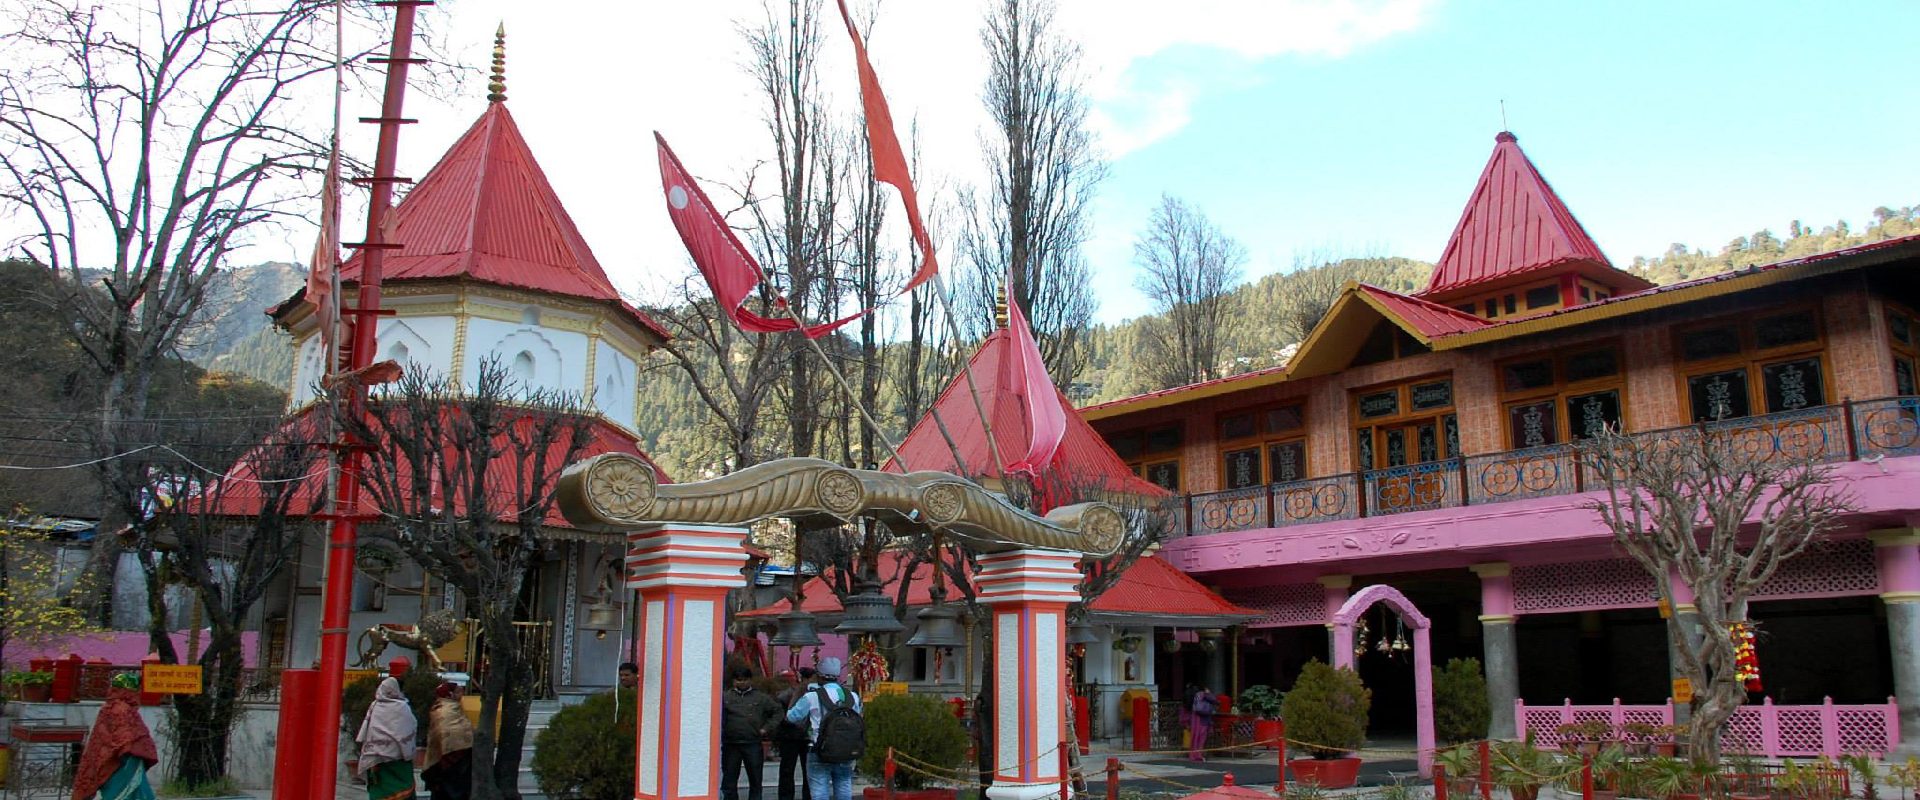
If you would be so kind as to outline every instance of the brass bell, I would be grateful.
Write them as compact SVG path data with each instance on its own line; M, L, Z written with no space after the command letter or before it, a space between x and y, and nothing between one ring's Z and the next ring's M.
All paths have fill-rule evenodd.
M960 611L952 605L937 605L922 611L918 614L916 632L907 642L907 646L928 648L959 647L966 645L966 636L960 629L958 622Z
M1080 620L1067 627L1067 644L1096 644L1100 642L1096 626Z
M874 634L899 632L905 627L894 615L892 602L882 593L879 585L872 581L863 580L858 586L856 593L845 601L843 621L833 630L840 634Z
M815 647L823 645L823 641L816 632L814 625L815 617L811 614L797 609L778 616L777 630L769 639L769 644L774 646L797 647Z
M603 602L588 604L586 617L582 626L585 630L594 631L602 635L608 632L619 630L621 626L619 607L611 603Z

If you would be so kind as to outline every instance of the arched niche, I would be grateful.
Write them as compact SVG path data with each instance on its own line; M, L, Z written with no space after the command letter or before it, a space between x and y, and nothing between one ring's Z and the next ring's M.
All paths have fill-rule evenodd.
M1384 604L1400 617L1403 622L1414 630L1414 668L1417 742L1419 771L1422 777L1431 777L1435 742L1430 630L1431 622L1414 604L1399 591L1387 585L1370 585L1351 596L1334 615L1333 663L1336 667L1355 668L1354 626L1375 605Z

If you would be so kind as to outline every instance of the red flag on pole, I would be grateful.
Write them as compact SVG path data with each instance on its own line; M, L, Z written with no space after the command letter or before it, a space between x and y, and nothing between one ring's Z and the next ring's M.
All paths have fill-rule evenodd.
M1028 425L1028 444L1023 452L1002 454L1011 462L1003 465L1006 472L1038 476L1051 462L1064 436L1066 425L1065 413L1026 319L1017 302L1009 300L1008 305L1008 329L1013 346L1006 362L1012 374L1005 384L1019 395Z
M325 361L325 372L333 372L337 366L336 346L338 341L340 289L339 276L339 176L340 168L337 138L330 152L321 195L320 231L310 261L305 297L315 308Z
M849 14L845 0L836 0L853 44L858 68L874 179L893 185L900 194L912 233L922 255L921 266L901 292L909 291L937 273L935 253L921 216L907 161L897 137L887 102L868 57L864 43Z
M744 304L764 280L763 272L682 165L662 136L656 132L661 175L669 214L686 248L714 294L721 309L741 329L759 334L799 330L810 338L818 338L868 313L872 308L826 324L803 327L791 317L767 317L745 309Z

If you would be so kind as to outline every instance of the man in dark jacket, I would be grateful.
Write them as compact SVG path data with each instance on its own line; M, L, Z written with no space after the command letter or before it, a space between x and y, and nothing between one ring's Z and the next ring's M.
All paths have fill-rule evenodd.
M752 669L743 666L735 668L731 675L733 687L722 696L721 755L721 799L738 800L738 773L744 766L749 782L748 800L762 800L764 757L763 741L772 733L776 725L784 716L784 711L774 698L752 686Z
M801 667L797 676L791 671L782 671L779 676L789 684L776 697L782 712L782 720L777 726L774 738L779 756L778 800L796 800L796 786L800 800L812 800L810 788L807 784L805 769L806 754L809 747L809 734L804 725L784 721L785 710L790 709L796 700L808 690L808 686L816 676L812 667Z

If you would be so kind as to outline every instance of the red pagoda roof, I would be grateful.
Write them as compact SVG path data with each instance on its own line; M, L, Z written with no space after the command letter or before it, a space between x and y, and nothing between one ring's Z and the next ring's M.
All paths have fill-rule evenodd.
M1632 274L1616 270L1517 144L1517 138L1509 132L1502 132L1451 238L1422 295L1447 295L1457 290L1484 286L1555 267L1574 266L1585 272L1611 273L1603 280L1625 292L1653 285Z
M223 515L240 517L255 516L259 511L262 498L260 477L266 448L283 443L302 443L317 450L326 441L329 427L324 406L314 405L298 413L282 426L280 432L242 458L228 473L227 486L215 503L214 512ZM576 456L579 461L602 453L617 452L637 456L653 466L663 483L671 480L666 473L645 454L631 435L600 418L593 417L586 444ZM331 451L326 451L313 464L309 478L302 482L289 507L289 513L295 516L306 516L325 512L327 459ZM512 487L519 479L516 472L517 465L510 456L501 456L488 467L493 486ZM565 466L565 442L556 442L549 451L547 468L557 475ZM571 528L556 504L545 522L549 527L563 529ZM363 492L360 513L371 516L379 515L376 503ZM392 447L385 442L377 442L375 448Z
M947 471L976 479L999 475L965 375L957 375L898 447L911 470ZM1136 476L1056 388L1054 396L1066 413L1066 429L1061 442L1048 466L1049 474L1066 477L1084 500L1088 491L1120 492L1156 498L1170 495L1167 491ZM1030 424L1017 393L1005 388L1019 385L1019 377L1013 374L1009 355L1014 344L1007 328L996 329L969 359L973 386L992 425L994 441L1001 454L1026 453ZM950 447L933 415L937 414L954 444ZM887 471L903 471L892 458L884 465ZM965 464L955 464L956 448Z
M1109 614L1160 617L1207 617L1236 616L1259 617L1263 612L1234 605L1156 555L1137 559L1122 575L1117 582L1093 601L1088 611ZM814 615L833 616L842 612L843 606L822 577L815 577L804 584L801 609ZM906 559L899 551L883 552L877 572L886 596L896 599ZM918 564L908 588L907 601L909 607L922 608L931 605L932 564ZM741 613L748 617L774 617L792 610L790 604L784 599L767 606ZM949 583L946 600L954 603L961 598L961 591Z
M657 337L668 338L667 330L621 297L559 200L503 102L493 102L394 210L398 221L392 237L406 247L387 254L383 264L383 281L463 279L610 304ZM342 267L342 282L357 282L364 258L357 253Z

